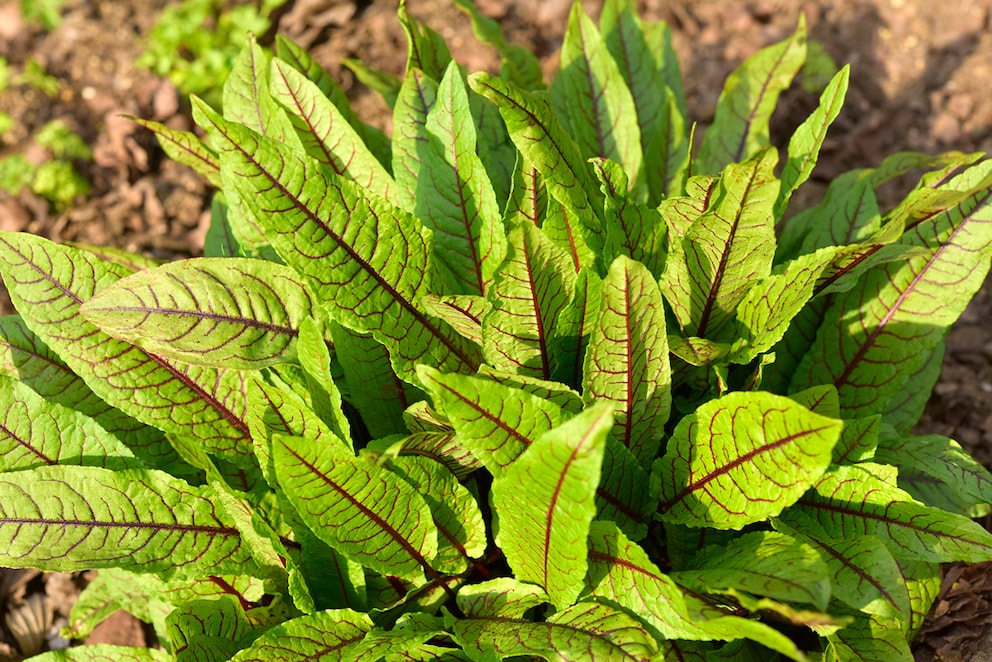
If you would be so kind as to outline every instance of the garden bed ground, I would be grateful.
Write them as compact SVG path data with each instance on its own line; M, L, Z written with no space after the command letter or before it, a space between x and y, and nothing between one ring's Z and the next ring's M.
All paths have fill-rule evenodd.
M756 49L790 34L801 11L807 16L813 35L837 61L852 63L852 85L845 108L830 134L814 176L814 197L835 174L851 168L877 165L885 155L902 150L936 152L948 149L992 152L992 0L838 0L815 2L770 0L724 3L702 0L641 0L646 17L670 22L686 76L691 116L705 124L710 118L725 75ZM16 125L1 138L0 155L24 151L33 159L44 155L26 147L31 134L50 119L65 119L94 149L94 161L79 166L93 186L93 194L64 213L54 213L44 201L26 192L15 197L0 192L0 230L27 230L56 240L115 245L166 259L197 254L205 231L210 192L195 174L165 159L151 137L118 115L124 113L162 121L176 128L190 128L188 106L170 84L133 66L145 36L166 3L162 0L67 0L61 25L50 33L21 22L17 0L0 0L0 53L17 70L33 57L60 81L54 98L20 85L0 96L0 110L13 116ZM405 57L402 33L394 17L394 2L361 0L296 0L280 20L280 31L309 47L346 87L363 116L388 128L388 112L374 94L358 87L339 60L358 56L374 67L400 74ZM949 335L943 374L920 429L954 436L988 467L992 464L992 288L988 283ZM992 566L949 567L943 593L914 649L921 660L992 660ZM512 40L533 47L553 69L569 5L566 0L542 1L478 0L479 8L502 22ZM458 59L473 69L493 69L493 53L473 41L467 20L445 0L407 0L414 14L427 21L447 39ZM78 583L56 575L40 577L1 571L0 613L35 593L46 592L61 614L78 591ZM775 122L783 136L812 110L814 99L790 91ZM107 624L94 639L142 645L146 631L123 616ZM13 654L10 637L0 624L0 661ZM600 3L589 0L586 6L594 13Z

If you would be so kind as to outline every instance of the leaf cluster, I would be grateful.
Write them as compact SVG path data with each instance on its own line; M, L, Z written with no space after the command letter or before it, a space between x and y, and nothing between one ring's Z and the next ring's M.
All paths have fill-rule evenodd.
M493 660L527 657L554 660L912 660L908 645L936 597L940 562L992 560L992 536L972 520L992 509L992 476L948 437L912 433L939 372L945 334L986 276L992 256L992 163L979 154L901 155L836 177L819 204L797 209L792 195L808 179L848 86L847 67L824 77L818 106L779 150L768 132L775 101L807 63L806 27L755 55L730 76L697 151L668 26L640 20L630 0L607 0L598 26L576 4L569 18L560 71L547 87L537 61L466 0L457 0L481 39L502 54L501 74L467 73L452 59L441 37L399 5L410 54L402 80L353 64L394 109L392 137L362 122L332 79L298 46L280 38L272 54L249 41L223 88L223 113L194 97L194 114L207 139L143 120L174 158L193 167L218 188L204 257L160 265L118 251L63 246L29 235L0 232L0 269L19 315L0 319L3 419L0 437L0 564L49 570L100 569L73 611L70 636L82 638L111 611L123 607L154 626L164 651L101 650L110 659L245 660ZM913 171L925 174L897 205L881 208L875 192L887 181Z

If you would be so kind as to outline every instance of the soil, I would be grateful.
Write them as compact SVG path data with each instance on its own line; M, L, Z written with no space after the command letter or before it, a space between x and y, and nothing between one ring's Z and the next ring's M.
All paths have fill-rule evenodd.
M640 0L644 17L669 21L685 75L690 114L703 125L710 121L725 76L756 50L793 32L800 12L807 17L812 35L839 63L852 63L852 83L845 107L831 131L809 188L814 200L833 176L850 168L878 165L884 156L897 151L992 151L992 0L853 0L789 1ZM17 0L0 0L0 53L17 73L33 58L60 81L54 98L20 84L0 96L0 110L14 117L14 127L0 139L0 157L17 151L39 160L46 155L30 145L30 135L50 119L63 119L93 147L94 161L77 165L92 185L92 193L61 214L27 191L15 196L0 192L0 229L32 232L55 240L117 246L163 259L198 255L208 220L210 191L197 175L165 158L152 136L119 115L126 114L157 120L179 129L191 129L188 104L170 83L134 66L146 34L167 2L163 0L66 0L61 25L49 32L22 22ZM406 57L403 33L394 16L395 1L345 0L294 0L279 20L279 31L309 48L348 92L361 116L388 129L390 113L376 95L359 85L340 61L358 57L373 67L401 75ZM992 289L988 282L949 334L942 376L919 429L956 438L985 465L992 467L992 304ZM992 565L948 566L942 593L913 649L919 660L992 660ZM541 56L547 71L554 69L569 6L567 1L476 0L482 12L501 21L511 41L528 46ZM61 624L85 577L2 571L0 578L0 611L9 614L31 601L43 622ZM474 41L468 21L446 0L407 0L410 10L445 36L456 58L473 70L496 70L495 53ZM787 93L773 124L785 135L812 110L815 99L796 89ZM89 640L145 645L147 630L122 613ZM0 659L18 659L11 633L0 624ZM601 3L591 0L584 3L595 16Z

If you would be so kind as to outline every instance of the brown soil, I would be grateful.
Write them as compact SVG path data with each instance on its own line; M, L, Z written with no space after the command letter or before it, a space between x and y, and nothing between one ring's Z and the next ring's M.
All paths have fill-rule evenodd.
M851 168L877 165L883 156L899 150L992 152L992 0L856 0L715 2L710 0L640 0L644 17L669 21L686 76L691 116L704 124L710 120L725 75L759 48L790 34L801 11L808 18L812 34L838 62L852 63L852 84L844 110L832 130L812 182L820 191L835 174ZM142 42L167 0L67 0L60 27L49 33L21 22L17 0L0 0L0 52L17 72L32 57L60 80L60 90L54 99L20 85L0 96L0 109L15 117L15 127L0 141L0 155L26 151L32 159L45 156L28 146L31 134L52 118L64 119L94 147L94 162L80 165L94 192L64 213L56 213L32 194L0 195L0 230L27 230L56 240L113 245L167 259L199 253L208 215L209 190L195 174L165 158L150 135L118 116L125 113L189 129L188 105L169 83L134 67ZM359 112L370 121L388 127L388 112L376 95L360 87L340 62L345 57L360 58L375 67L400 75L405 62L405 47L392 0L297 0L280 21L279 31L309 47L349 92ZM988 467L992 464L992 293L987 284L951 332L942 376L920 430L954 436ZM920 660L989 660L992 615L990 570L983 566L951 569L940 600L915 648ZM553 70L569 4L566 0L476 0L482 11L500 20L512 41L532 47ZM494 69L494 53L474 42L467 19L446 0L407 0L412 12L446 37L456 57L471 69ZM0 577L0 611L10 611L31 594L47 595L55 619L64 618L79 579L4 572ZM801 93L788 93L775 123L786 131L811 112L813 100ZM144 630L120 616L103 640L144 645ZM9 633L0 626L0 660L15 655ZM586 0L587 9L595 15L600 2Z

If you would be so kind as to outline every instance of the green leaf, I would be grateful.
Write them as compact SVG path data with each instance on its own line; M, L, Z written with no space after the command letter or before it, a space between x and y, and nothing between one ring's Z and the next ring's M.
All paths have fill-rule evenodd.
M938 510L915 501L910 495L880 479L860 464L856 466L835 466L818 481L812 490L797 503L799 512L813 519L832 537L845 539L872 534L883 540L895 557L938 562L953 560L975 562L992 560L992 535L967 518ZM783 517L792 526L787 512Z
M580 593L586 570L586 538L596 510L594 502L607 435L612 424L611 406L597 403L559 427L543 434L493 482L493 505L499 521L498 542L517 578L543 586L556 606L562 608L572 605Z
M685 99L677 59L672 45L671 32L665 22L644 22L636 15L636 4L628 0L608 0L603 6L601 28L605 42L630 90L638 119L644 163L644 179L649 190L649 203L656 204L667 195L681 194L689 162L689 147L686 125Z
M538 227L546 220L548 201L547 189L540 171L534 165L527 162L523 156L517 151L511 181L511 189L504 210L504 225L518 224L527 221Z
M0 471L7 472L54 464L92 466L97 466L119 470L140 468L142 464L121 441L107 432L95 421L76 411L46 400L22 383L0 377L0 411L6 412L0 418Z
M583 395L586 402L609 401L615 406L615 425L610 437L629 449L643 466L648 466L657 455L671 408L671 381L663 299L656 283L644 265L622 256L614 261L602 285L598 318L593 328L585 357Z
M331 323L331 332L337 359L344 373L347 399L358 411L364 424L373 438L406 431L402 418L404 410L423 397L422 393L400 378L393 370L387 349L370 335L357 333L337 324Z
M273 99L283 107L306 153L338 174L344 176L382 198L394 200L395 183L390 175L365 144L362 138L348 121L344 115L320 90L317 85L289 65L278 59L273 59L270 71L270 92Z
M461 442L496 478L527 449L539 436L564 422L566 417L560 406L520 389L498 383L488 379L454 374L444 374L423 366L420 370L421 380L435 397L456 431Z
M451 61L451 55L443 38L424 23L414 18L409 12L406 5L406 0L400 0L397 15L407 37L408 54L406 70L418 69L436 81L441 79L446 68Z
M324 662L340 661L345 662L353 659L350 654L373 627L371 619L366 615L347 609L322 611L286 621L270 629L252 643L250 647L240 652L232 658L232 662L293 662L318 659Z
M510 577L502 577L474 584L466 585L459 589L457 597L457 605L468 618L503 618L522 619L528 610L548 602L548 597L544 590L532 583L526 583Z
M249 128L258 135L267 136L297 150L303 148L289 120L269 93L269 72L271 56L258 45L253 35L249 35L246 46L235 59L232 69L223 86L223 98L224 118L230 122L236 122ZM212 145L216 150L218 145Z
M583 268L578 273L572 300L563 308L556 321L552 336L552 379L578 389L582 385L584 357L600 305L599 300L601 293L602 280L592 268Z
M543 88L543 72L537 56L525 47L508 43L499 22L485 15L477 8L472 0L454 0L454 4L470 17L474 34L482 42L496 49L501 59L500 76L521 88L533 90Z
M491 310L492 306L488 300L480 296L464 295L438 296L432 295L425 295L421 300L421 304L430 314L443 320L449 324L464 337L480 347L482 346L482 318Z
M289 64L316 84L321 93L330 100L381 163L385 166L391 161L391 142L382 130L364 123L359 116L350 106L345 92L309 53L284 35L276 34L276 52L279 59Z
M341 63L353 73L360 83L379 93L386 105L390 108L395 108L400 91L402 81L392 74L374 69L357 59L345 58Z
M570 267L568 257L550 242L541 230L527 223L521 223L510 230L507 257L496 273L496 279L489 297L494 307L482 319L483 351L487 362L497 368L524 375L547 379L551 377L551 341L555 320L570 300L575 282L575 273Z
M0 563L8 567L32 567L57 573L94 568L125 567L134 571L173 576L191 577L250 571L255 567L236 529L216 511L213 489L195 487L161 472L136 470L119 472L93 467L68 466L49 466L4 474L0 479Z
M658 481L662 516L665 521L723 529L739 529L748 524L776 515L799 498L826 470L831 460L831 452L841 433L842 422L815 414L789 399L768 393L754 392L734 392L706 403L681 420L670 438L666 455L655 463L652 479Z
M448 67L436 91L436 101L428 113L424 129L426 144L420 143L422 166L417 182L414 211L435 234L435 263L444 270L448 278L457 288L450 293L485 295L492 285L494 273L506 255L507 242L495 194L483 163L476 153L477 142L475 126L470 112L468 91L460 68L452 62Z
M433 572L428 562L437 554L437 533L430 510L420 494L401 478L360 458L356 459L326 444L318 445L304 438L276 436L271 445L279 482L289 500L310 528L324 541L350 558L376 571L413 579L421 577L424 571Z
M222 186L220 175L220 166L215 152L207 146L193 133L173 129L161 123L129 116L124 116L136 123L154 132L159 144L168 156L175 161L191 168L206 179L209 184L219 190Z
M16 315L0 316L0 374L13 378L28 386L48 401L74 409L97 421L103 429L119 438L143 459L153 465L160 468L175 461L177 457L160 431L145 425L116 409L97 396L80 377L71 371L68 366L29 329L22 318Z
M773 214L776 219L782 218L791 195L808 179L813 170L828 129L840 112L847 91L850 75L850 65L845 65L833 78L820 96L819 106L796 130L789 142L787 159L782 171L782 187L776 202Z
M0 235L0 268L15 305L24 314L28 326L78 374L94 392L109 403L138 420L167 432L196 438L211 451L233 457L251 454L248 427L244 420L245 377L239 372L186 365L144 351L104 334L79 314L79 306L97 291L127 275L124 269L80 251L56 245L46 240L26 234L4 233Z
M911 651L905 635L897 620L877 615L855 617L854 622L835 633L826 635L828 644L823 653L823 662L844 662L848 660L863 660L867 662L911 662L915 659Z
M555 116L545 97L522 90L505 81L480 72L469 76L468 81L471 88L495 104L499 108L511 138L525 160L541 174L550 194L578 217L580 224L594 232L600 231L598 189L578 146Z
M170 263L149 271L138 272L105 287L80 306L80 314L107 334L128 342L158 356L205 366L249 370L296 360L296 340L302 319L317 314L313 295L293 269L266 261L237 258L195 258Z
M745 163L729 165L724 171L706 212L689 226L674 255L668 255L662 289L685 334L717 341L731 340L735 311L751 286L771 273L775 241L771 210L779 190L779 181L772 172L778 157L774 150L766 149Z
M804 534L796 531L780 522L775 523L776 527L807 542L818 550L829 571L832 598L840 601L855 610L888 618L907 618L910 613L910 598L900 569L888 548L875 536L864 536L847 539L831 538L817 525L807 518L792 513L789 518L802 517Z
M871 178L872 170L854 170L842 174L831 181L823 198L817 205L808 208L791 217L779 227L780 235L778 253L780 258L790 258L828 246L843 246L866 241L881 227L881 217Z
M779 96L789 86L806 59L806 20L801 14L797 30L789 39L763 49L749 59L728 77L718 101L712 125L706 130L700 152L693 165L694 171L703 174L716 174L729 164L746 161L770 143L768 125Z
M222 155L222 174L234 189L239 190L259 223L267 224L267 235L283 259L307 278L329 313L342 324L361 332L371 332L389 348L393 366L399 376L415 380L414 365L424 362L445 369L471 371L479 362L474 350L448 326L425 315L415 302L429 287L430 234L413 217L383 200L367 198L361 188L349 181L334 176L309 159L281 152L279 144L254 135L240 126L227 123L203 105L197 105L198 118L210 128Z
M833 383L839 392L845 418L862 417L885 411L889 400L900 397L908 378L921 368L984 279L992 257L988 249L992 242L992 178L988 174L992 161L967 171L947 184L949 191L968 191L968 195L948 209L931 213L909 228L901 243L926 249L926 254L902 262L884 264L869 271L860 281L860 287L838 296L827 312L821 330L795 372L790 387L793 391L817 383ZM942 301L939 307L932 306L934 300Z
M611 161L594 159L593 165L606 201L604 213L606 233L603 261L610 264L618 255L625 255L644 264L652 275L658 276L663 272L668 249L667 228L661 213L656 209L632 202L626 193L627 177L620 165Z
M561 70L555 77L550 89L551 102L564 128L575 141L584 156L608 158L623 165L635 184L639 181L642 165L641 135L634 101L617 65L610 54L601 35L580 3L572 4L561 53Z
M229 659L240 650L239 641L251 632L252 627L242 607L234 597L224 595L210 600L194 600L181 605L168 616L166 622L173 653L177 662L222 662Z
M350 423L342 407L342 396L334 380L328 343L316 322L311 318L304 318L299 325L298 345L297 350L298 358L305 375L313 409L329 427L334 434L346 442L352 439Z
M906 435L889 433L882 435L875 460L900 467L899 485L919 501L965 515L974 516L971 509L980 508L987 511L992 502L992 474L966 452L957 442L942 435ZM945 507L953 504L955 508Z
M428 76L418 69L408 69L399 89L393 112L393 138L392 169L398 188L397 196L403 209L414 210L417 204L417 194L423 167L423 152L430 139L426 127L427 116L437 101L438 80Z
M107 644L94 644L46 652L35 656L30 659L34 662L171 662L174 658L167 651L147 648L136 648L124 646Z
M444 574L459 574L465 571L473 559L481 558L486 550L486 528L479 506L471 492L459 482L455 475L438 462L429 458L408 456L393 458L389 466L417 490L430 507L438 533L438 552L431 565Z
M719 593L727 589L733 589L790 603L810 604L821 610L826 609L831 593L831 585L827 567L815 547L790 535L766 531L755 531L743 535L724 545L714 545L704 548L693 560L689 569L672 572L672 579L698 593Z
M610 521L594 521L591 527L589 539L588 572L585 583L596 597L616 604L643 619L658 639L698 639L707 640L714 637L705 630L705 624L693 622L689 617L682 591L671 578L661 572L643 549L631 541Z
M593 602L582 602L556 613L545 622L503 618L475 618L457 620L452 627L455 640L476 659L488 650L495 650L500 657L535 655L550 659L589 660L593 662L653 659L658 645L636 620L624 613L606 605Z
M814 294L814 288L823 272L830 266L836 253L836 248L828 247L812 253L806 254L775 269L771 275L763 279L750 288L738 306L737 311L738 338L731 350L730 360L735 363L746 364L762 353L766 352L782 339L794 317L799 314Z
M882 414L883 421L897 430L903 432L909 432L921 419L941 374L945 352L945 342L940 342L931 350L931 354L915 373L908 378L906 383L915 385L913 389L903 389L902 393L893 395L887 403L886 409Z

